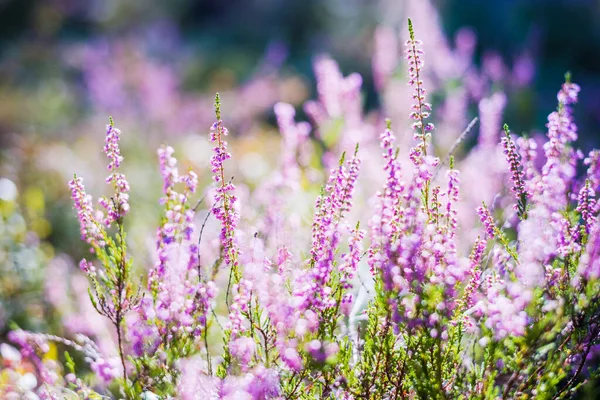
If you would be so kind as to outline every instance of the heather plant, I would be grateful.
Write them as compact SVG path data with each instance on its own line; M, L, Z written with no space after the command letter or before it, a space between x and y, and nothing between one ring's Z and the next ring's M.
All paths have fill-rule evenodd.
M357 198L371 187L359 181L373 141L357 100L361 79L354 74L344 78L330 59L320 59L319 101L305 106L319 134L309 135L310 125L295 122L293 107L279 103L275 110L284 139L280 168L266 184L256 190L263 199L251 222L243 218L248 199L229 172L232 159L219 94L215 100L216 121L210 128L212 185L198 194L198 176L192 170L180 171L171 146L158 149L163 211L155 237L153 266L136 265L127 249L126 220L135 210L129 203L130 184L118 168L124 160L118 147L121 133L110 119L104 139L112 194L93 203L78 175L69 183L83 238L93 255L79 264L89 281L89 301L115 332L115 352L106 355L88 336L76 335L71 339L14 328L9 337L21 352L7 345L0 349L9 369L6 393L17 397L24 386L42 398L98 398L102 395L130 399L321 399L458 399L567 398L598 377L596 355L599 333L600 226L596 194L600 181L600 156L596 149L586 157L573 146L578 137L573 112L580 89L568 75L557 96L558 108L548 116L547 137L540 150L533 139L513 136L507 124L499 138L504 97L495 94L480 105L483 136L471 154L494 156L499 152L506 171L493 184L501 189L492 202L482 194L479 205L466 211L479 220L476 228L464 220L461 168L473 167L473 158L437 153L432 104L428 96L424 52L409 19L405 54L411 103L406 112L412 121L411 148L400 150L394 129L401 129L388 120L379 138L381 188L369 194L371 207L356 210ZM319 144L328 174L315 201L313 219L306 227L288 216L287 200L302 190L302 181L315 172L308 159L316 155L309 142ZM297 242L278 236L285 225L309 236ZM47 356L57 346L67 350L58 364ZM210 218L220 226L213 239L204 228ZM16 373L28 362L31 375ZM365 282L360 272L366 266L371 280ZM580 177L576 168L586 168Z

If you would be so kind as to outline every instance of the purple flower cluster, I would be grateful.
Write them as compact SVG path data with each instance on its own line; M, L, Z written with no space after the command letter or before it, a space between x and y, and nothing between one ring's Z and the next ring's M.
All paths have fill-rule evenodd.
M313 221L313 230L310 265L310 269L301 277L299 287L295 295L303 300L301 308L305 310L311 308L322 311L327 308L334 307L337 301L332 297L332 288L329 284L335 263L335 253L339 243L341 234L339 227L345 213L350 210L353 193L360 167L360 162L355 151L353 158L345 164L343 156L338 167L332 170L321 195L316 200L316 211Z
M524 288L521 284L513 282L506 282L494 276L490 276L485 283L483 289L486 296L485 301L480 301L477 306L479 311L485 315L485 326L493 332L496 340L502 339L507 336L522 336L526 331L528 324L528 316L525 310L532 298L532 293Z
M82 178L76 176L69 183L69 187L70 187L75 210L76 209L81 231L81 238L94 247L103 247L105 244L105 239L102 225L97 220L98 213L94 210L91 196L86 193Z
M469 257L469 281L464 290L462 304L464 308L468 310L474 306L476 298L475 295L477 290L481 284L481 271L480 266L487 243L487 240L478 238ZM463 320L470 329L474 329L474 323L472 319L465 315Z
M525 189L524 174L519 154L516 148L515 142L512 140L507 124L504 125L505 135L501 141L509 168L513 185L511 189L517 199L517 203L514 207L522 218L526 218L526 203L529 196Z
M572 115L572 105L578 101L579 86L573 83L568 82L563 85L557 96L559 101L559 109L548 116L547 131L548 140L544 145L544 149L547 160L542 170L541 184L539 190L540 194L546 197L548 203L555 203L550 209L557 209L565 204L565 193L567 189L567 181L575 176L575 164L580 157L574 150L567 147L568 144L577 140L577 128Z
M287 293L285 286L286 282L282 274L270 274L256 267L247 269L252 280L256 283L254 286L257 298L267 315L275 331L275 345L284 363L288 368L298 371L302 366L302 360L297 350L298 340L314 330L318 322L316 313L311 310L307 310L303 314L296 305L304 299L297 299ZM296 339L289 339L291 335L296 335Z
M113 185L114 193L110 199L102 197L97 201L106 211L105 218L102 212L94 209L92 197L86 193L82 178L76 176L69 183L74 204L79 220L82 238L92 246L92 251L96 247L100 248L105 246L106 235L105 230L111 226L113 222L118 221L130 211L129 200L129 184L124 175L117 172L123 159L120 153L118 141L122 132L115 127L112 118L107 126L104 151L109 160L108 168L111 173L106 179L106 183Z
M536 159L538 155L538 146L536 140L532 138L518 137L516 141L521 160L525 182L525 192L529 195L535 191L535 183L538 172L536 168Z
M337 149L346 149L358 143L369 141L373 128L368 124L364 122L362 110L363 109L361 93L360 93L363 80L359 74L353 73L344 77L338 64L328 56L323 55L316 58L313 67L314 72L317 82L318 101L309 100L304 105L304 111L315 125L314 130L315 136L336 144ZM337 152L329 148L323 155L323 165L327 168L332 168L335 164ZM331 129L333 125L337 125L335 129Z
M426 102L426 91L423 87L422 70L424 63L422 57L424 52L420 49L421 41L415 38L412 22L409 18L409 27L410 39L405 43L406 47L406 58L408 62L409 85L414 88L414 92L412 96L414 103L412 106L413 111L409 114L411 118L417 121L413 123L413 128L415 132L415 140L422 140L422 151L425 156L427 153L427 147L426 140L428 133L434 129L434 124L424 122L430 116L431 104Z
M425 120L430 117L431 104L426 102L426 92L423 87L422 74L423 63L422 59L423 51L419 48L421 42L415 39L414 32L411 20L409 18L409 31L410 39L405 43L408 62L408 72L409 78L407 83L415 89L412 98L413 102L411 107L413 111L409 114L410 118L417 121L412 126L414 135L413 138L417 142L415 146L410 149L409 156L414 168L412 182L408 190L410 196L418 197L416 191L422 191L428 197L430 189L429 184L433 176L432 169L437 166L440 162L438 158L427 154L429 139L434 128L433 123L426 123ZM429 204L425 204L426 209Z
M91 370L99 377L105 382L110 382L114 379L120 375L120 362L118 358L105 359L101 358L100 359L93 361L90 365Z
M147 354L154 354L162 341L158 326L152 322L156 319L156 313L151 298L143 298L137 311L128 318L128 336L133 354L137 357L141 357Z
M306 344L306 349L313 359L319 363L323 363L332 358L336 356L339 350L339 346L335 342L331 343L324 343L320 341L315 339Z
M589 180L591 184L591 188L596 191L600 191L600 150L592 150L584 161L584 164L588 166L587 175Z
M587 245L584 253L581 258L577 274L587 280L597 279L600 278L600 223L596 220L591 228ZM578 285L579 280L575 278L574 283Z
M234 235L239 219L239 215L236 209L237 198L234 194L235 190L234 184L225 182L224 161L232 157L227 148L227 143L224 138L228 135L228 130L223 126L223 122L220 118L219 99L217 94L217 121L211 126L210 135L210 141L217 145L213 149L213 155L211 158L211 170L213 174L213 179L219 186L215 189L214 202L212 212L221 224L221 240L223 248L223 258L226 265L231 266L235 270L237 276L238 260L237 261L239 251L234 240ZM240 280L239 275L235 279Z
M90 365L91 370L106 383L110 382L121 373L121 367L118 358L114 357L107 358L102 355L96 344L87 337L81 334L77 335L75 340L66 339L62 337L51 335L31 332L19 329L9 332L8 337L9 340L19 346L22 357L33 361L38 371L44 385L50 388L60 379L59 376L58 365L50 358L46 356L51 350L51 342L59 343L82 353L86 362Z
M346 291L352 287L352 281L356 273L360 259L362 255L362 241L365 235L364 231L359 229L358 224L356 228L352 229L350 235L348 252L341 256L342 262L339 267L340 275L340 286ZM342 309L348 312L352 302L352 295L349 293L344 296L342 300Z
M576 165L583 156L568 145L577 138L577 128L572 117L572 106L577 100L579 86L569 82L567 76L567 82L562 87L558 94L559 106L557 111L553 112L548 116L547 133L548 141L543 145L546 161L539 175L535 175L531 181L531 207L528 213L528 218L520 224L518 228L521 241L521 252L518 273L521 279L529 285L541 284L544 275L548 273L547 268L540 266L552 265L552 260L560 251L564 254L565 249L575 249L579 246L570 245L578 235L573 233L562 212L568 205L568 192L576 174Z
M266 237L265 246L269 249L292 245L293 239L288 235L282 236L282 232L294 231L300 224L296 214L289 215L289 205L296 199L301 187L302 170L310 162L309 141L309 134L312 128L308 122L295 122L295 108L290 104L279 102L274 107L277 123L282 137L281 144L281 157L279 163L279 168L275 169L272 174L256 191L256 197L260 206L264 211L257 225L257 230Z
M362 84L362 77L358 74L354 73L346 77L344 77L335 61L327 56L321 56L314 62L314 70L317 81L317 89L319 102L309 101L305 104L305 111L313 120L317 124L323 123L326 117L337 118L344 116L351 119L360 114L360 103L358 100L360 93L360 88ZM354 118L353 123L360 122Z
M245 371L239 375L229 375L223 379L207 375L205 363L197 357L189 360L184 360L182 367L183 372L179 384L179 394L183 400L214 399L230 400L245 399L268 399L277 398L281 395L278 374L276 370L265 367L261 365Z
M154 285L155 280L160 279L164 275L172 246L178 247L182 240L188 243L189 256L188 269L194 268L198 265L197 254L197 245L191 240L196 228L193 222L195 213L189 206L189 198L196 190L198 179L197 175L191 170L186 174L180 176L177 166L177 161L173 156L174 150L169 146L163 146L158 151L160 170L163 180L163 191L165 195L160 201L165 207L165 214L162 223L157 231L157 237L156 246L158 258L156 267L150 274L149 286ZM184 183L183 193L177 192L175 186L179 183Z
M496 236L496 226L493 218L488 208L484 205L478 207L476 211L485 229L486 236L491 239Z
M542 386L558 396L578 380L600 335L595 299L600 277L600 206L597 198L600 182L600 152L592 152L583 163L589 167L584 181L575 174L583 155L571 147L578 136L572 109L580 89L568 79L558 94L559 108L548 117L548 136L539 160L536 139L512 138L506 125L503 139L498 137L506 97L503 93L474 95L467 85L444 99L445 128L459 126L462 120L449 114L465 114L470 96L478 103L482 121L480 138L470 162L483 168L456 168L454 145L443 163L435 154L445 143L428 148L432 127L423 79L423 55L410 20L407 53L410 97L414 146L399 146L389 123L378 138L360 140L367 149L379 145L383 170L377 169L383 187L370 200L369 236L350 221L371 182L357 189L359 170L378 166L375 160L357 158L358 149L346 160L346 152L332 169L332 155L342 151L355 137L368 137L359 97L362 80L358 75L343 76L335 62L325 56L316 62L319 101L304 105L315 126L314 137L324 148L320 153L309 136L310 124L296 122L293 106L279 102L274 109L283 138L280 166L258 190L238 191L225 174L225 163L230 157L217 94L216 121L210 129L212 194L203 226L213 214L220 229L207 243L196 226L196 207L190 205L199 177L190 171L181 175L171 146L158 149L164 211L156 235L156 260L148 275L147 295L135 298L122 218L128 210L129 184L117 171L122 160L118 143L120 132L109 124L105 146L115 196L99 200L108 217L95 211L79 177L70 182L83 236L98 252L96 261L81 260L80 268L90 279L93 308L109 319L116 331L115 354L105 358L90 342L67 344L83 352L95 376L131 397L196 399L353 398L368 394L374 398L401 397L533 397L542 394ZM60 379L51 365L44 365L48 337L12 332L22 351L44 375L49 386ZM329 175L316 201L312 223L302 223L300 189L324 177L311 160L319 159ZM393 80L391 60L378 60L377 86L387 85ZM492 82L506 73L494 56L486 58L484 69ZM306 241L306 256L297 241L277 238L283 228L290 228ZM238 196L259 208L240 219ZM365 253L371 273L366 279L359 275ZM217 282L227 285L223 302L217 303ZM205 249L218 253L211 266L204 261ZM468 189L469 180L485 187L480 194ZM458 52L471 52L474 44L458 43ZM512 183L512 194L502 188L508 177ZM474 119L457 141L458 146L474 124ZM116 221L119 231L112 238L109 227ZM468 72L468 66L451 63L458 71ZM456 74L439 66L436 74ZM407 155L408 174L400 160ZM515 195L517 215L510 209Z
M158 150L160 172L163 179L163 191L164 195L161 199L165 213L156 235L156 250L157 258L155 266L149 273L148 286L153 295L153 305L145 301L139 309L139 325L130 332L137 352L152 351L157 347L157 335L165 340L181 336L198 335L205 329L211 301L216 295L216 287L212 281L199 275L201 270L197 239L198 233L194 222L195 212L190 206L190 196L197 191L198 176L192 170L180 175L173 149L167 145ZM180 184L183 189L177 189Z
M163 179L163 193L167 195L170 190L179 181L179 175L177 167L177 160L172 156L174 152L173 148L169 146L164 146L158 149L158 153L159 165L161 175Z
M385 240L385 237L397 238L402 227L401 224L403 220L403 209L400 205L402 200L402 194L404 190L404 184L401 180L401 165L398 159L394 144L396 139L388 124L388 128L380 135L380 146L383 151L382 155L384 160L384 171L387 172L385 185L382 192L376 194L379 200L376 212L371 222L371 235L374 240ZM372 273L378 266L370 256ZM376 242L380 247L383 242ZM371 254L373 249L369 249Z
M120 154L119 142L121 131L114 127L113 119L107 126L104 151L109 159L108 170L112 172L106 179L106 183L112 183L114 190L114 195L110 200L105 197L99 199L100 205L105 208L107 215L104 223L108 228L115 221L119 221L129 210L129 197L128 193L130 189L128 182L123 174L116 172L122 162L123 158Z
M107 183L112 183L115 188L115 196L110 199L103 197L99 198L99 203L106 211L106 217L103 223L109 228L112 222L120 220L130 209L128 201L129 201L129 197L128 193L130 189L127 181L124 175L119 173L115 173L107 178Z
M56 372L51 370L43 361L44 355L50 351L50 346L47 340L43 335L39 335L22 330L9 331L8 338L13 344L19 345L21 356L30 360L34 363L39 372L43 382L52 385L57 378Z
M210 141L217 145L213 148L214 155L211 158L211 171L213 174L213 180L217 183L224 182L225 180L223 164L226 160L231 158L231 154L228 152L227 145L225 138L228 134L227 128L223 126L223 122L220 120L214 122L210 129Z
M578 199L578 203L576 211L580 212L583 221L585 226L586 232L589 233L590 226L595 222L597 218L598 208L595 191L591 186L590 180L586 180L585 185L581 189L579 193Z
M230 330L232 339L239 337L239 335L246 331L247 328L243 324L245 319L244 314L248 312L251 299L253 284L250 280L242 278L238 283L233 286L232 291L234 295L229 314L229 322L228 329Z
M418 48L419 42L415 40L411 22L409 21L410 39L407 43L409 63L409 84L415 88L412 118L419 120L413 127L417 144L410 151L409 156L413 166L413 173L410 185L406 189L401 180L401 169L397 157L398 153L393 144L395 140L389 127L381 136L381 146L387 175L384 190L377 194L378 202L375 214L371 222L371 245L369 249L369 263L372 273L380 275L387 293L394 323L398 325L405 322L410 329L419 326L429 326L431 336L447 340L448 332L442 321L450 316L456 304L456 284L464 280L466 271L457 261L456 233L458 226L457 212L455 206L459 200L459 180L458 171L451 169L448 173L448 189L444 193L439 186L432 187L433 169L441 163L438 158L427 154L427 139L434 125L424 123L424 119L428 118L431 105L425 103L425 94L420 77L422 73L422 51ZM436 298L434 302L429 302L430 290L424 286L425 282L443 293L442 299Z
M448 222L449 230L449 234L451 238L454 237L458 228L458 220L457 215L458 213L455 207L458 203L460 199L459 196L459 186L460 182L459 177L459 171L455 169L450 169L447 174L448 182L448 187L447 192L448 196L448 200L446 204L446 214L445 216Z
M104 151L110 161L108 165L109 171L114 171L119 168L123 158L120 153L120 149L118 143L120 138L121 132L119 129L115 128L111 118L110 124L107 125L107 129L105 141Z
M231 339L229 346L230 351L231 355L237 359L240 367L243 372L247 372L249 370L249 366L255 354L256 350L256 344L253 338L247 337L237 337L236 333L236 337Z

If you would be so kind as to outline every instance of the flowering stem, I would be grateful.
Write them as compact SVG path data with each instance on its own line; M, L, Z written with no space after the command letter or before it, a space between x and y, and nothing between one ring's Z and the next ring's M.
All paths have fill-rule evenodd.
M120 247L121 251L120 270L121 271L118 277L118 307L116 313L116 323L117 335L119 350L119 354L123 370L123 374L124 384L127 385L127 375L124 356L121 326L124 316L122 307L124 284L125 279L127 279L127 269L125 263L124 227L123 226L122 217L117 220L119 229Z
M525 186L523 169L521 163L521 159L516 149L515 144L510 135L510 131L508 125L504 124L505 137L502 139L502 143L506 157L506 160L509 165L513 186L511 190L514 194L517 201L516 208L519 218L523 220L527 218L527 202L528 194L525 190Z
M417 98L418 102L420 127L423 144L423 155L427 157L427 152L426 133L424 119L422 110L423 106L421 96L422 91L420 77L420 69L416 61L418 56L415 38L414 31L411 19L409 17L408 21L410 38L412 43L411 46L415 63L416 88Z
M223 224L223 235L225 258L231 266L233 279L234 283L239 283L241 276L238 266L237 258L238 256L237 248L235 246L233 237L235 228L232 223L234 217L232 214L232 200L229 191L232 187L231 183L226 182L223 163L224 160L230 157L227 151L223 136L227 134L221 119L220 102L220 95L217 93L215 97L215 110L217 121L214 126L214 135L211 134L211 141L216 141L217 145L215 149L216 153L213 157L214 162L213 167L217 167L217 174L216 180L220 180L220 193L223 203L223 216L221 221Z

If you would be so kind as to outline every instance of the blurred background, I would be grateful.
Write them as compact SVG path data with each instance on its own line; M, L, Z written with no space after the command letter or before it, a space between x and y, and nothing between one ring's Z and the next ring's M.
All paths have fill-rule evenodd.
M503 118L516 133L544 132L546 117L556 106L556 94L567 70L582 87L580 104L575 108L582 149L600 146L600 1L596 0L301 0L170 0L0 0L0 317L0 339L14 322L27 329L63 332L63 324L75 332L77 312L67 298L79 296L86 284L73 262L86 254L69 197L67 182L77 171L95 197L102 193L105 164L102 146L108 115L112 115L123 134L124 171L132 184L133 219L129 227L133 250L139 260L146 261L159 215L157 202L161 185L157 172L156 148L165 141L174 147L183 166L193 166L205 185L210 181L208 165L211 149L206 137L214 116L212 106L215 91L222 93L224 119L233 136L231 143L239 169L235 178L252 190L277 163L272 156L280 146L273 104L282 101L296 106L298 120L310 119L301 104L319 96L314 63L326 54L338 62L343 76L357 72L362 78L359 103L367 119L380 128L384 116L407 113L406 98L397 112L389 102L397 92L389 82L398 81L405 88L401 53L407 17L413 18L417 35L425 41L427 67L435 72L429 81L434 106L438 105L447 127L458 114L455 130L458 134L477 113L477 102L497 91L507 95ZM454 110L449 100L457 93L466 99Z
M68 136L65 130L91 117L112 114L118 120L136 113L166 126L155 127L160 133L184 133L201 128L197 124L208 112L199 98L217 91L238 89L253 100L250 105L241 100L225 106L240 120L253 113L268 118L274 101L283 100L298 104L316 93L311 64L317 54L328 53L338 62L343 73L358 72L363 77L367 108L378 107L371 67L375 29L379 26L401 29L411 7L409 0L317 0L295 1L267 0L175 0L171 1L65 0L0 0L0 136L4 145L11 134L53 137ZM473 33L475 64L484 64L497 75L508 75L515 67L514 79L523 79L528 83L505 117L523 131L543 127L548 110L554 107L557 83L568 69L584 89L578 115L584 141L590 145L597 142L588 127L598 126L600 55L600 2L595 0L503 0L482 2L475 0L431 0L439 15L440 27L451 46L456 44L457 33ZM434 15L431 21L416 28L422 34L437 23Z

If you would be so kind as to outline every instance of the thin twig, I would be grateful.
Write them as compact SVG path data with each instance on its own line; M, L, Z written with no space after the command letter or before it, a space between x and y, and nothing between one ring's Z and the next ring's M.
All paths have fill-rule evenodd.
M197 250L198 264L197 268L198 270L198 278L200 279L201 275L200 250L201 239L202 239L204 229L206 225L208 219L212 213L212 209L209 209L201 226L200 232L197 245Z
M233 268L231 268L230 271L226 293L226 299L225 297L226 302L226 306L229 314L230 310L230 305L229 300L231 285L233 274Z
M221 330L222 331L224 331L224 329L222 325L219 321L216 313L214 309L214 308L211 307L211 311L217 324Z
M211 355L210 355L208 339L208 324L206 324L203 334L204 339L204 343L206 352L207 364L209 376L213 376L212 364Z
M197 203L193 208L193 211L196 212L199 207L205 199L206 196L202 196L204 197L201 197Z
M433 175L432 180L434 180L444 165L448 163L451 157L454 153L458 147L465 139L471 130L478 120L478 117L474 117L465 129L459 136L453 144L444 158L440 163L437 168Z
M363 288L366 290L368 296L371 296L371 292L370 291L367 287L361 276L359 271L358 270L356 275Z
M359 260L359 261L363 261L361 260L363 259L366 254L367 256L368 251L364 251Z
M598 328L591 336L590 342L586 347L584 353L581 358L581 361L576 371L567 384L560 389L553 398L558 398L563 392L571 387L579 377L580 374L587 360L587 358L592 347L593 337L597 337L598 333Z

